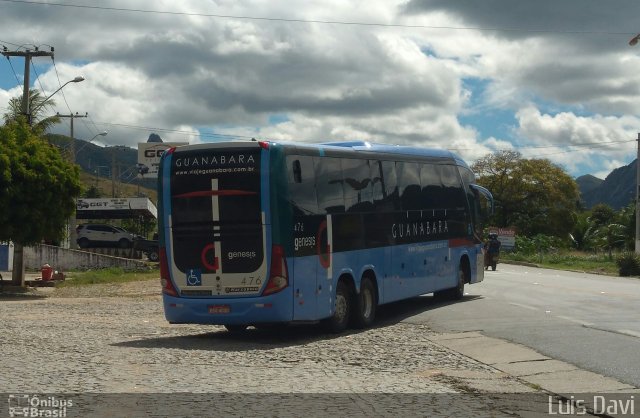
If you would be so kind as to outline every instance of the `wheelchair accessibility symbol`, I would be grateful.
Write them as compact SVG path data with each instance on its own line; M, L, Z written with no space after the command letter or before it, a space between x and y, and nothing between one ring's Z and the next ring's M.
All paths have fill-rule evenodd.
M187 286L202 286L201 271L200 269L190 269L189 271L188 269L186 276L187 282Z

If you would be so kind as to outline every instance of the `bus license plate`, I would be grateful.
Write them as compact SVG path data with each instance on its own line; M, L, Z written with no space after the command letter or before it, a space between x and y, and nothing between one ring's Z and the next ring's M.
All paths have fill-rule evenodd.
M229 305L210 305L208 308L209 313L212 314L225 314L230 313L231 310Z

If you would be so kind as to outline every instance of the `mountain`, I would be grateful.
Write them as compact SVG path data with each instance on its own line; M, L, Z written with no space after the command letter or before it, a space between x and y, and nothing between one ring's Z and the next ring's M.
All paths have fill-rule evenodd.
M154 133L153 133L149 135L147 142L152 143L162 143L163 141L160 136Z
M583 203L586 208L590 208L599 203L604 203L616 210L626 206L635 199L637 160L626 166L613 170L604 180L602 180L590 175L582 176L576 179L581 193Z
M592 175L584 175L576 178L576 182L582 195L589 193L598 188L598 187L605 181Z
M135 185L149 189L156 189L156 179L141 179L138 172L137 162L138 158L138 153L137 149L122 146L102 147L83 140L75 139L75 161L83 171L95 177L97 183L97 178L112 179L112 169L116 174L116 182ZM69 155L70 145L70 137L64 135L48 134L47 139L53 145L61 149L64 155Z

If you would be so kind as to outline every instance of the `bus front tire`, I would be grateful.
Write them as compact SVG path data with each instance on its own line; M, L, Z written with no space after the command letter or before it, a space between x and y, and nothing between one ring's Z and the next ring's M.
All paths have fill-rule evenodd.
M458 281L457 286L449 290L450 294L450 298L453 300L461 300L464 295L464 288L466 280L466 274L464 269L462 265L460 265L458 273Z
M333 333L339 333L345 330L349 323L351 307L351 293L347 284L343 281L339 281L336 288L335 309L333 316L327 319L324 324L327 330Z
M374 322L377 304L375 287L373 281L368 278L363 278L361 282L360 291L355 300L353 320L355 328L365 328L370 326Z
M466 281L466 274L465 270L461 264L458 271L458 279L456 287L451 288L434 292L434 296L438 301L455 300L461 300L464 295L464 288Z

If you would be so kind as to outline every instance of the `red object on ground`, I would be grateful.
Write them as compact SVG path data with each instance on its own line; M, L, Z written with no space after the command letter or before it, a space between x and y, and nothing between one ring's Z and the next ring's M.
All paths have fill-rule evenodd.
M46 264L42 266L41 270L42 280L51 280L52 278L53 272L53 268L48 264Z

